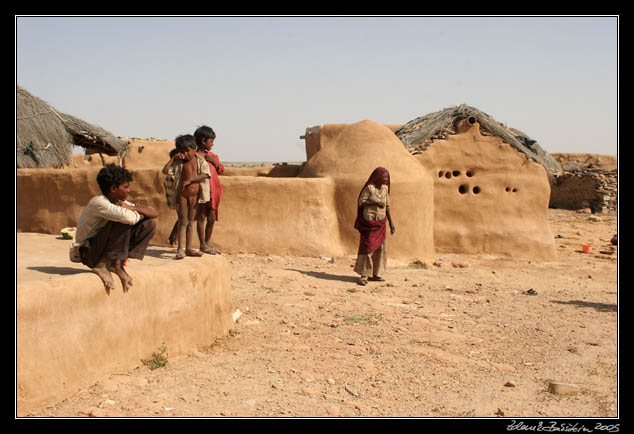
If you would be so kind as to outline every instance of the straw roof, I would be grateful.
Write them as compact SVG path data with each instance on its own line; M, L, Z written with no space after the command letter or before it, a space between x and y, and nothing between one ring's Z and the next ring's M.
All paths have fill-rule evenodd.
M101 153L113 156L118 155L121 160L127 154L129 143L115 136L98 126L90 124L70 115L59 112L44 101L32 95L24 89L18 86L17 90L16 143L16 160L18 168L44 168L59 167L70 163L73 146L79 146L85 148L87 154L96 153Z
M450 134L456 134L458 121L474 117L480 125L480 130L483 135L497 136L529 158L543 165L547 170L550 177L561 170L560 164L550 155L541 148L538 143L519 130L507 127L497 121L487 114L475 108L463 104L459 106L447 108L415 119L402 126L395 134L399 137L409 151L413 154L424 152L429 145L436 139L444 139Z

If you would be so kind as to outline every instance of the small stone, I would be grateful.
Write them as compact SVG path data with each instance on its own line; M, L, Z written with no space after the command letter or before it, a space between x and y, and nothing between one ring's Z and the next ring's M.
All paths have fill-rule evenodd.
M582 389L578 386L573 384L564 383L550 382L548 389L550 393L561 395L575 395L580 393Z
M336 417L340 415L340 408L334 405L330 405L326 407L326 412L331 416Z
M233 313L232 318L233 322L236 322L242 315L242 311L241 313L240 309L235 309L237 310Z
M512 382L508 381L503 385L506 387L515 387L515 384Z
M106 406L111 406L115 405L116 402L115 401L110 399L107 399L105 400L99 404L99 408L103 408Z

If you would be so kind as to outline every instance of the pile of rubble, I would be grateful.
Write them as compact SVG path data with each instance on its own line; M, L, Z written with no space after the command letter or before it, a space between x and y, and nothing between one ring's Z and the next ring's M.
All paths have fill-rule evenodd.
M562 165L562 171L554 177L551 188L550 208L577 209L590 208L593 213L601 213L611 210L617 210L618 198L618 178L617 169L610 170L596 167L592 164L585 165L577 162L573 162Z

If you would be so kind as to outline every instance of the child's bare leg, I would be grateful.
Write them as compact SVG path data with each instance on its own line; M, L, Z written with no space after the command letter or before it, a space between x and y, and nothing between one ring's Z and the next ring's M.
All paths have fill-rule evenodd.
M198 234L200 242L200 250L205 253L211 254L215 254L213 246L209 246L209 238L210 240L209 231L209 212L211 208L208 202L204 204L200 204L198 210L198 215L199 215L197 224ZM205 220L207 221L207 225L205 227Z
M178 222L177 245L177 253L175 259L183 259L185 256L185 246L187 226L187 213L186 215L187 203L182 197L179 204L178 215Z
M188 256L201 256L201 252L193 248L194 228L196 224L194 220L196 213L196 204L194 198L189 205L188 216L188 221L186 241L186 245L185 254Z
M121 260L115 260L110 264L109 270L116 274L120 278L122 285L124 293L128 292L129 289L132 285L132 279L125 270Z
M215 214L213 209L209 206L207 217L207 225L205 231L205 239L207 248L209 249L211 254L218 254L220 253L216 247L211 243L211 237L212 237L215 220Z
M168 241L171 247L177 247L177 241L179 226L179 221L177 220L174 225L172 230L169 236Z
M197 221L197 232L200 244L200 250L207 253L207 246L205 236L205 226L206 208L206 204L198 204L197 212L198 216Z
M110 264L101 260L95 267L90 270L99 276L103 283L107 294L110 295L110 290L114 287L114 282L111 274L108 268Z

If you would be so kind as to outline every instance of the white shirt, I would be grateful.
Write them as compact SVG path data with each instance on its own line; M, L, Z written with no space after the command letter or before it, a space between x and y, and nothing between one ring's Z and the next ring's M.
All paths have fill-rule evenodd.
M114 221L126 224L133 225L139 222L143 216L139 213L114 204L107 199L103 194L92 198L89 202L79 218L75 235L75 243L82 244L87 240L97 234L101 228L105 226L110 221ZM125 201L126 204L133 206L131 202Z

